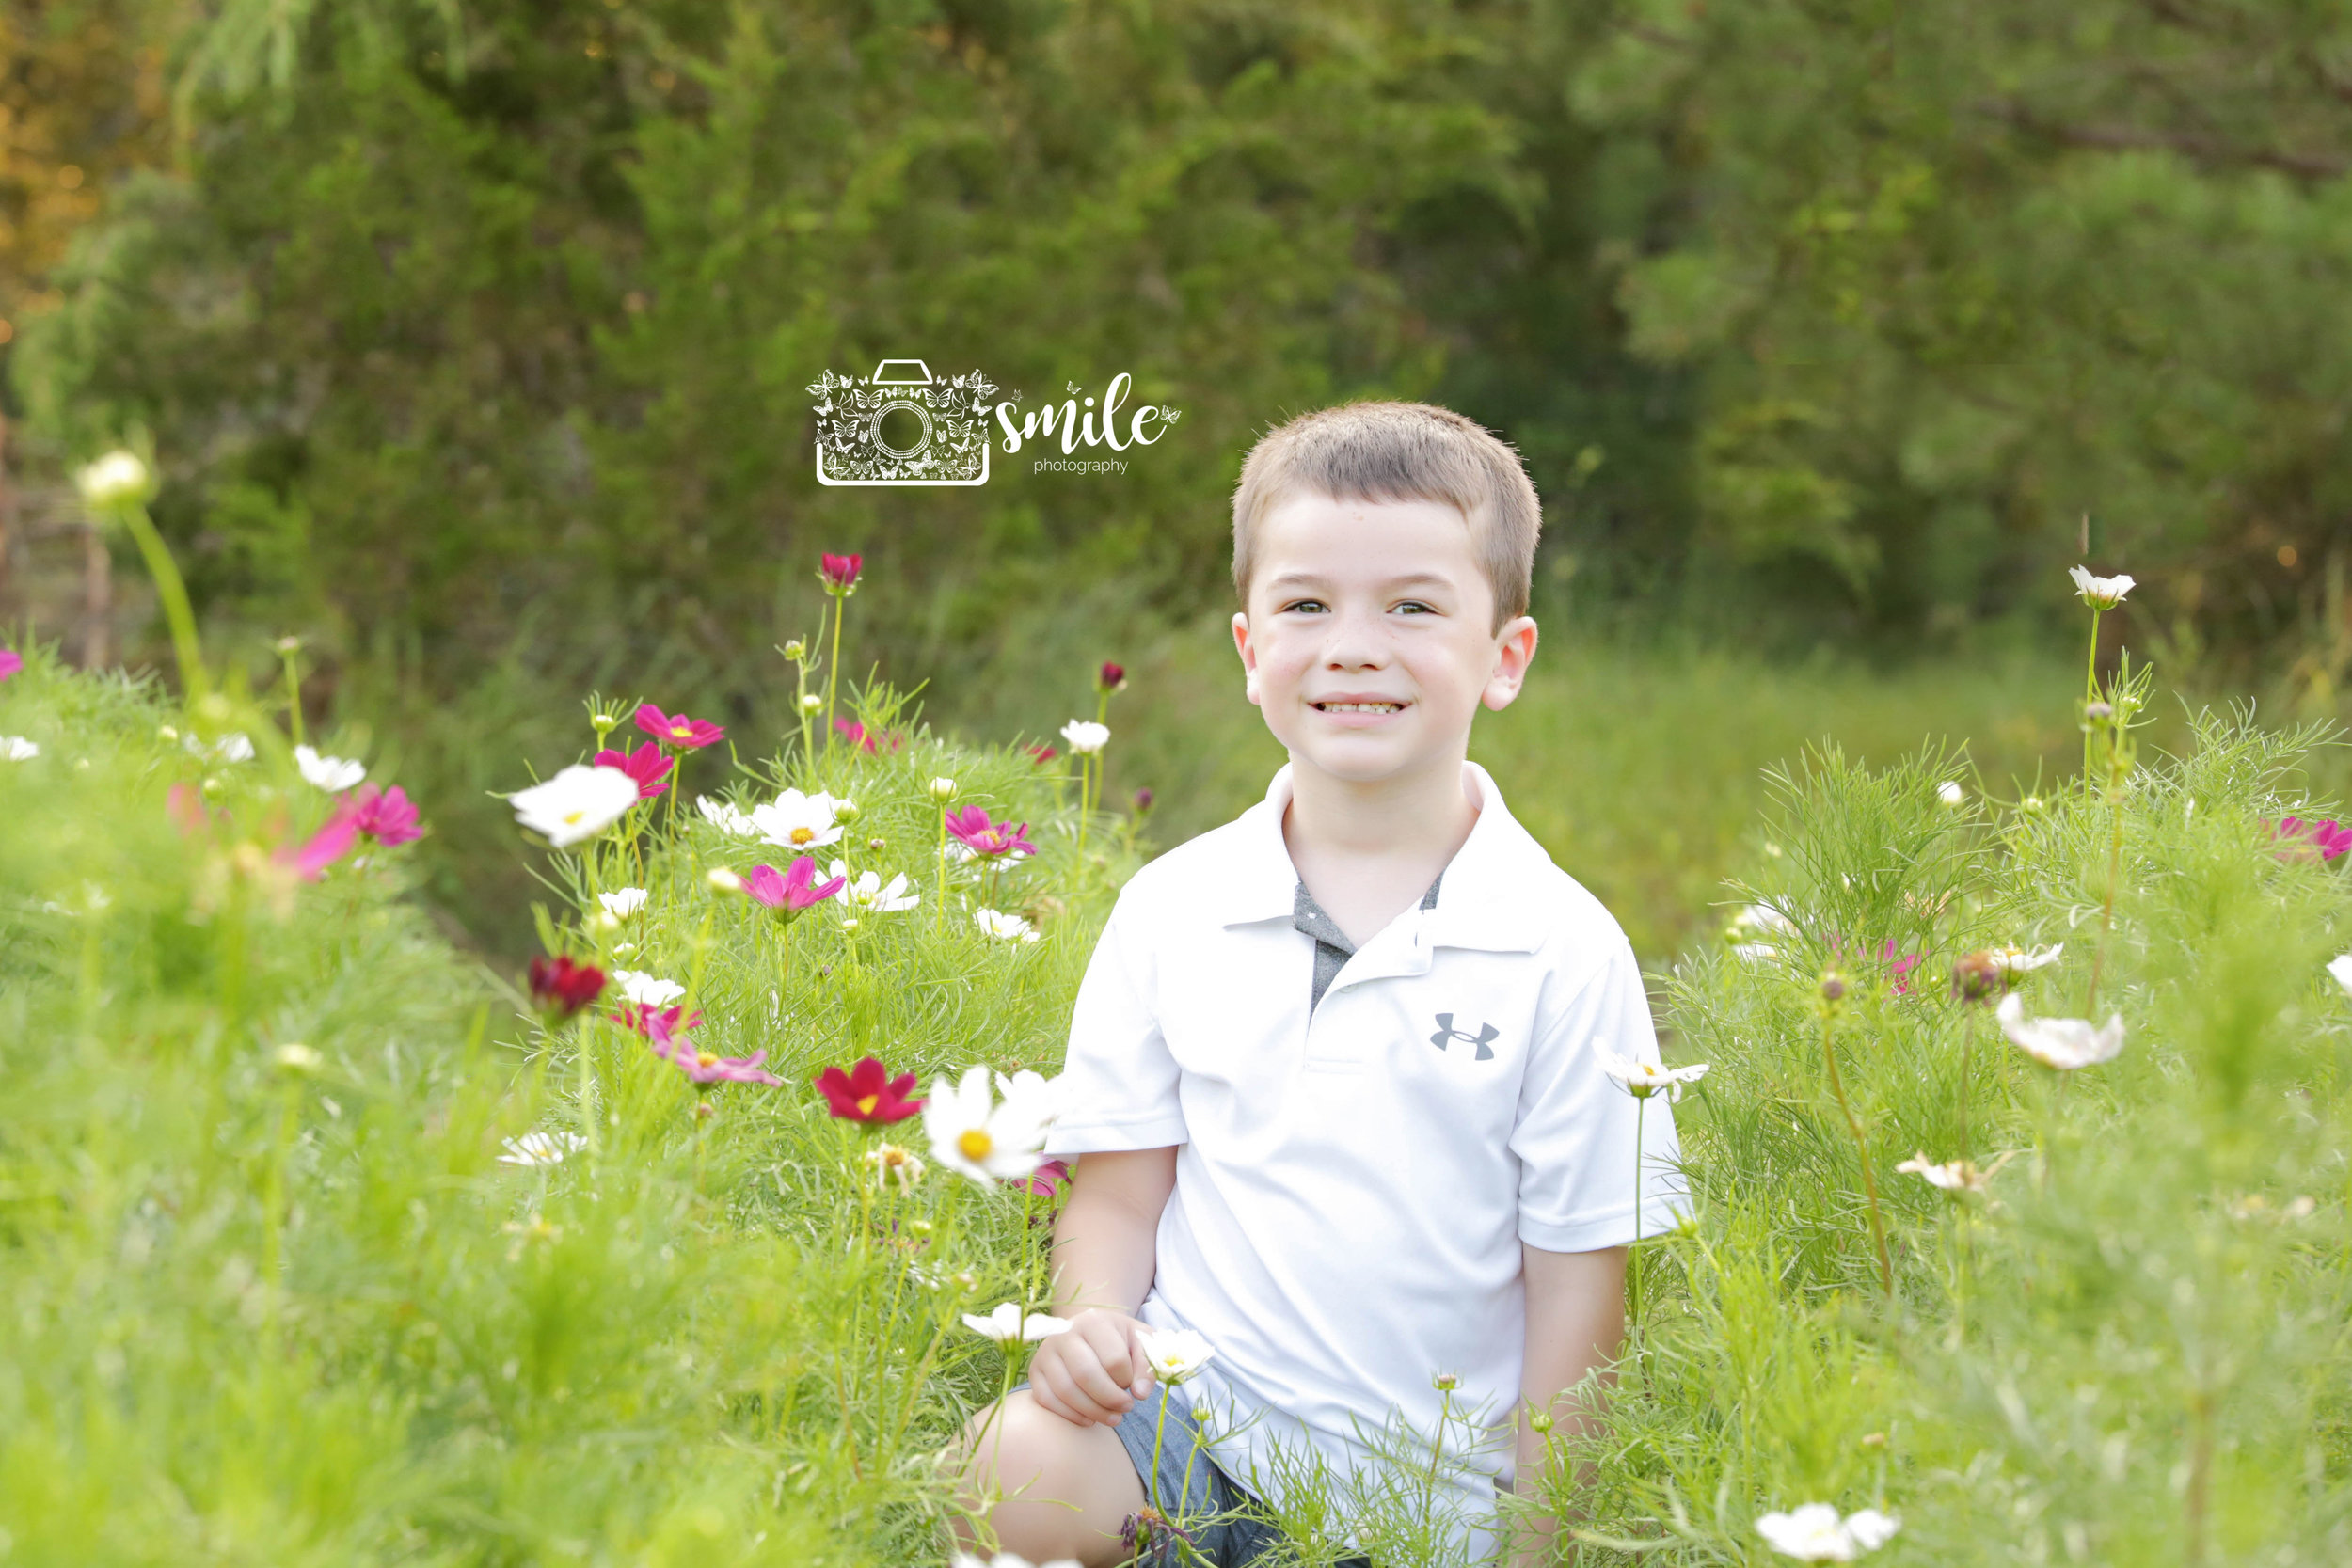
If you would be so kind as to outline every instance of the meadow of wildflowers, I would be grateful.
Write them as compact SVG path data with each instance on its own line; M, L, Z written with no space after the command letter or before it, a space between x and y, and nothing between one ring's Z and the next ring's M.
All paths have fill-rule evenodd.
M436 801L410 799L342 736L301 736L283 698L206 679L191 634L183 692L62 671L43 648L0 656L0 1039L9 1087L0 1129L0 1554L10 1562L943 1563L946 1443L1054 1328L1041 1242L1066 1172L1039 1162L1072 995L1112 894L1138 861L1134 815L1099 799L1117 666L1054 747L943 738L893 689L835 681L854 651L857 557L828 557L826 635L792 645L802 721L783 737L735 735L653 694L589 705L577 763L505 788L546 889L528 973L490 974L448 948L405 892ZM2022 797L1945 752L1874 770L1820 749L1786 767L1715 944L1659 975L1668 1068L1611 1064L1626 1093L1675 1098L1698 1217L1637 1256L1633 1323L1610 1414L1518 1490L1572 1516L1563 1553L1589 1561L2326 1563L2352 1560L2345 1284L2347 983L2344 829L2296 790L2296 757L2318 738L2206 714L2178 756L2137 750L2152 681L2126 668L2084 691L2085 773ZM1390 1481L1348 1496L1302 1493L1282 1519L1300 1565L1337 1560L1351 1532L1384 1564L1458 1562L1406 1462ZM1216 1347L1168 1345L1170 1377ZM1182 1544L1182 1518L1136 1533Z

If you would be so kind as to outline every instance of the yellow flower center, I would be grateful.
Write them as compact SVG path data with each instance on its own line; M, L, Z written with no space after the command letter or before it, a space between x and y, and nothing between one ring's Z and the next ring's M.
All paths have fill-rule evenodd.
M682 739L691 738L692 732L690 727L682 724L673 724L671 733L675 738Z
M968 1159L976 1163L985 1160L993 1150L993 1145L992 1137L983 1129L970 1129L960 1134L957 1140L957 1148Z
M880 1095L870 1094L856 1100L855 1104L862 1115L871 1115L879 1102ZM893 1154L886 1152L885 1159L896 1159Z
M714 1053L707 1051L697 1052L697 1063L700 1068L707 1069L713 1066L719 1059Z
M803 827L793 828L788 836L793 844L797 846L808 844L816 836L813 830Z
M577 824L586 816L584 809L577 809L564 815L562 819L567 825Z

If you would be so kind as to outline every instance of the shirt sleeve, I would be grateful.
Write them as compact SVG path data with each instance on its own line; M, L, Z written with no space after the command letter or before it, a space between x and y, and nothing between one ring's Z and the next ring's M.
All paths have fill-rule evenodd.
M1553 1017L1532 1051L1510 1146L1519 1161L1518 1235L1523 1242L1547 1250L1573 1252L1627 1244L1636 1238L1636 1146L1642 1174L1638 1226L1644 1237L1673 1230L1690 1212L1673 1113L1664 1093L1640 1101L1612 1082L1604 1070L1604 1052L1654 1063L1661 1060L1654 1027L1635 956L1620 935L1613 948Z
M1130 904L1123 894L1101 934L1076 995L1060 1092L1061 1112L1048 1133L1045 1151L1052 1156L1182 1146L1190 1140L1178 1094L1179 1072L1151 1004L1152 978L1150 942L1134 940Z

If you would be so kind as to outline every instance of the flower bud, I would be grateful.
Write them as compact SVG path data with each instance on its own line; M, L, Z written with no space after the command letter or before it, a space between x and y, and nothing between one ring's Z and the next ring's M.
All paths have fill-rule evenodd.
M180 736L180 733L174 726L167 724L158 725L157 737L166 742L176 742Z
M1450 1373L1438 1373L1433 1377L1433 1387L1439 1391L1450 1391L1457 1387L1459 1383L1458 1375Z
M799 704L803 714L813 714L822 709L824 701L822 697L815 693L808 693L802 696Z
M856 821L862 814L861 809L853 800L845 799L835 801L834 808L834 820L836 825L846 825Z
M323 1067L324 1059L320 1053L305 1044L290 1042L279 1045L275 1053L275 1062L279 1069L290 1072L313 1073Z
M591 714L590 721L600 741L606 738L618 724L620 721L618 713L598 713Z
M610 911L601 909L588 917L587 926L590 930L600 935L609 935L618 931L621 927L621 920Z
M2028 794L2021 799L2018 809L2026 813L2039 813L2045 809L2045 803L2040 796Z
M930 798L939 802L944 803L954 799L959 791L958 782L950 777L933 777L927 787Z
M1965 1002L1982 1002L1998 994L2004 985L2005 972L1998 958L1988 950L1966 954L1955 962L1952 969L1951 994L1954 999Z
M1556 1423L1548 1411L1536 1410L1532 1412L1529 1418L1532 1429L1539 1433L1549 1433Z
M303 644L301 637L289 634L277 639L274 645L277 652L283 657L289 657L300 650Z
M880 853L886 848L886 839L878 836L866 840L869 852Z
M1840 1002L1847 994L1847 983L1843 975L1836 971L1832 970L1823 972L1820 983L1820 996L1826 1002L1833 1004Z
M1139 815L1148 813L1152 809L1154 800L1154 793L1148 785L1136 789L1133 799L1135 811Z
M790 660L797 661L804 660L806 654L806 646L802 639L794 639L787 641L783 648L784 657Z
M2086 703L2084 710L2085 718L2091 721L2104 721L2112 718L2115 712L2114 705L2102 701Z
M697 1119L706 1121L715 1118L718 1114L716 1107L707 1100L696 1102L693 1114Z
M1937 796L1940 803L1947 807L1957 807L1963 803L1965 797L1963 788L1957 781L1945 781L1937 785Z
M742 878L727 867L712 867L707 874L707 883L717 892L733 895L742 893L744 884Z

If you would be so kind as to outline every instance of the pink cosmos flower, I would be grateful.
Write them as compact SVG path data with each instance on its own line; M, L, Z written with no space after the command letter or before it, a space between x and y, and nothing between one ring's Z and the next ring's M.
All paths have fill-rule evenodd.
M829 553L821 555L820 577L830 592L846 593L853 589L860 572L863 559L861 554L837 555Z
M1031 1175L1008 1180L1007 1186L1014 1192L1025 1193L1050 1200L1056 1198L1070 1181L1072 1173L1066 1161L1056 1159L1039 1165Z
M723 1058L684 1037L684 1031L692 1024L674 1028L661 1018L656 1018L646 1033L649 1045L657 1055L674 1064L694 1083L731 1082L780 1085L783 1081L760 1069L766 1053L764 1050L744 1058Z
M946 823L948 832L977 854L993 857L1017 851L1035 854L1037 847L1025 838L1026 822L1014 826L1002 822L992 822L984 811L976 805L946 813Z
M20 672L24 667L24 661L21 654L9 649L0 648L0 680L6 680Z
M788 918L834 895L846 885L847 877L837 876L818 885L815 882L818 867L814 857L804 855L796 859L786 872L780 873L767 864L758 865L743 881L743 893L761 904L784 911Z
M317 881L326 867L351 848L360 830L357 814L346 808L338 812L298 848L291 846L279 848L274 858L278 864L290 866L306 881Z
M361 785L348 809L358 831L388 847L410 842L421 836L419 810L399 785L384 791L372 782Z
M1036 765L1041 765L1053 759L1057 753L1057 749L1048 744L1035 743L1025 748Z
M612 1021L634 1032L651 1038L658 1031L666 1037L698 1026L703 1022L703 1014L698 1011L690 1017L683 1017L683 1005L659 1009L648 1004L625 1005L609 1016Z
M2328 862L2340 857L2352 847L2352 826L2342 825L2333 818L2312 823L2296 817L2287 817L2278 823L2273 830L2275 839L2288 841L2278 853L2290 860Z
M647 743L626 754L612 749L601 750L592 760L591 767L610 767L620 770L635 781L640 799L651 799L664 792L669 786L663 780L675 766L675 760L664 755L657 744Z
M684 751L696 750L714 744L723 738L725 732L722 726L678 714L666 715L655 705L648 703L640 705L632 717L636 726L658 741Z
M902 745L905 736L895 732L869 730L860 722L843 718L834 720L834 729L862 753L873 754L880 744L896 752Z

